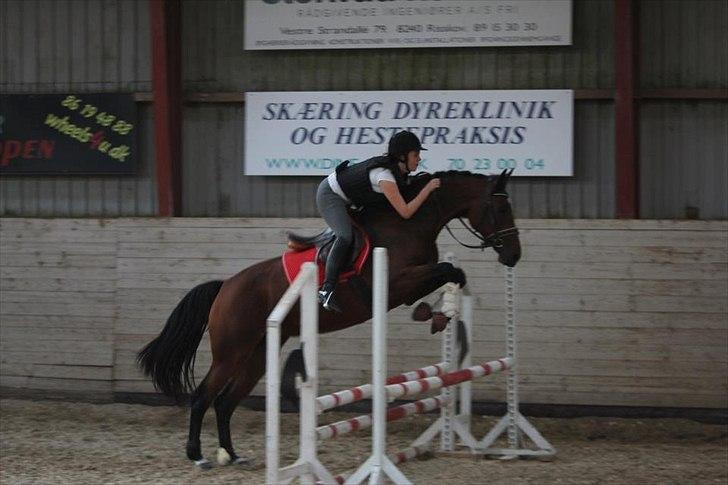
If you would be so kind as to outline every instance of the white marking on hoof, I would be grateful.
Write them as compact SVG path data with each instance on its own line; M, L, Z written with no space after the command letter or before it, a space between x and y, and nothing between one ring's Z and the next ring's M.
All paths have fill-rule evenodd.
M250 465L253 461L253 460L249 458L237 457L233 462L234 464L241 465Z
M200 469L207 470L212 468L212 464L207 460L203 458L202 459L194 461L195 466L199 467Z
M230 463L231 461L231 457L230 455L224 448L220 447L217 451L217 463L220 465L226 465Z

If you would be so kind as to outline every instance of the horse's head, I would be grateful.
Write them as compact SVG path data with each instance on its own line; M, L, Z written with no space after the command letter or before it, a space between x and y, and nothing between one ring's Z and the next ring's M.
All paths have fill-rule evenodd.
M393 209L388 206L385 212L376 212L376 220L382 222L384 213L390 216L386 223L389 227L395 227L397 231L411 231L414 224L433 225L432 244L443 227L464 247L480 249L491 247L496 251L500 263L512 267L517 263L521 255L520 241L506 190L508 180L512 172L504 171L498 176L489 176L462 171L451 170L432 174L426 173L411 176L403 194L406 201L412 200L433 177L441 179L442 186L433 192L426 209L420 209L415 217L405 225ZM457 217L474 236L480 240L480 244L472 245L459 241L446 224ZM468 227L463 218L467 218L473 228Z
M466 214L471 225L480 236L482 248L491 247L497 252L499 262L512 268L517 263L521 255L520 242L506 188L507 183L512 173L505 170L496 178L489 178L485 192L472 198Z

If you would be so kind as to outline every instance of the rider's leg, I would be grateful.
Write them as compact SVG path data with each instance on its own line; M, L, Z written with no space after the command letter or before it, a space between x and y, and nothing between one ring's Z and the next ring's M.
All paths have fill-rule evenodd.
M340 311L334 296L334 291L344 264L353 239L353 231L347 209L347 203L331 189L325 178L318 188L316 200L319 211L336 236L335 240L327 258L324 283L319 294L319 299L326 309Z
M338 280L346 260L350 246L352 242L351 232L349 235L339 236L338 234L327 257L324 286L330 289L334 289Z

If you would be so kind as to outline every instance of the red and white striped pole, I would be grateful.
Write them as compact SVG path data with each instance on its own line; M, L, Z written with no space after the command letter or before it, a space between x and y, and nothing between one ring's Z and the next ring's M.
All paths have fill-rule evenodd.
M319 396L316 400L317 410L319 414L326 410L352 403L372 397L372 384L365 384L360 386L326 395ZM439 363L412 371L389 377L386 381L387 385L405 382L422 378L441 375L445 373L445 367L443 363Z
M503 358L456 371L441 376L437 376L386 386L385 388L388 398L393 399L420 394L429 390L436 390L441 388L456 385L480 377L507 370L512 367L513 361L511 358Z
M371 427L373 422L372 414L368 414L322 426L317 428L317 436L319 440L326 440ZM397 420L413 414L421 414L441 408L446 402L438 396L420 400L402 405L387 409L386 420L388 422Z

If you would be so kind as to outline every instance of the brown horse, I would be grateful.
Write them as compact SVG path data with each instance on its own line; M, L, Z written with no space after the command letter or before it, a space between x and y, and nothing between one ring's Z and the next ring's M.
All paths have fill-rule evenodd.
M224 281L213 281L197 286L186 295L173 311L160 335L139 352L138 361L145 374L151 376L156 388L175 398L194 388L191 377L195 354L206 327L209 328L212 363L207 375L191 395L191 412L187 456L200 467L209 468L211 464L201 455L200 432L204 414L213 401L217 419L220 447L225 449L235 463L243 464L248 461L237 456L231 442L229 423L236 406L253 388L265 372L265 342L266 318L289 285L280 258L259 262ZM448 263L438 263L437 237L442 228L454 218L467 218L480 242L475 248L493 247L503 265L514 266L520 257L520 243L505 188L510 174L504 171L499 177L451 171L410 177L409 188L404 195L406 199L412 198L432 176L441 178L441 185L411 219L404 220L389 206L369 209L355 216L357 221L368 233L374 246L386 247L389 251L389 308L412 304L449 281L465 284L465 273ZM342 282L337 290L339 300L346 313L321 312L319 324L321 333L343 329L371 319L371 308L359 285ZM282 341L299 333L299 311L296 305L282 325ZM370 260L362 269L363 288L371 288L372 267Z

